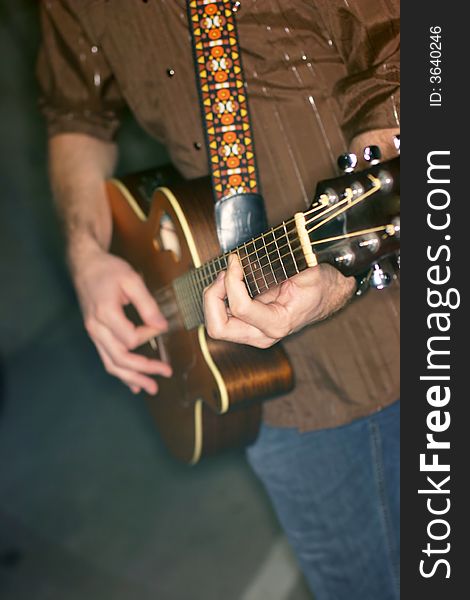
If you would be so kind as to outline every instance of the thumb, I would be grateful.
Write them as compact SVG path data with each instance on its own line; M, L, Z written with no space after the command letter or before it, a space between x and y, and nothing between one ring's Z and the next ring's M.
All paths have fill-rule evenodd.
M160 328L166 325L166 321L161 312L155 300L147 288L141 277L137 275L131 279L127 279L122 283L122 288L129 301L133 304L140 316L144 324L151 327Z

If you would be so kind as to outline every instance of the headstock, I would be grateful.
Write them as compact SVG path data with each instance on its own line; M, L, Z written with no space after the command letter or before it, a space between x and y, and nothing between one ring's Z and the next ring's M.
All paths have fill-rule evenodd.
M371 266L379 259L397 252L400 246L400 161L399 157L380 163L380 149L376 146L369 146L364 151L364 157L371 166L363 171L353 171L358 158L351 154L341 155L337 163L346 173L339 177L322 181L317 187L315 196L316 200L311 209L305 213L307 231L314 251L319 261L332 264L346 275L356 274ZM371 284L379 288L387 286L389 276L378 264L371 272Z

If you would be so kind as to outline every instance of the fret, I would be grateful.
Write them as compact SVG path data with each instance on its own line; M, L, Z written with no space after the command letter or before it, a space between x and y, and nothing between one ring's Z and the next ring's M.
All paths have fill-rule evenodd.
M201 289L200 284L201 286L200 277L200 272L199 268L196 268L192 270L192 278L194 293L196 300L198 299L201 292Z
M215 281L215 279L217 276L217 270L215 266L215 261L211 260L207 263L206 263L208 271L206 277L207 280L206 287Z
M285 221L284 220L282 224L285 232L286 238L290 253L292 257L294 268L295 266L296 273L300 272L298 268L297 262L294 255L290 241L288 232Z
M210 262L211 278L211 282L215 281L219 272L219 270L216 265L216 259L215 259L211 261Z
M194 271L190 271L188 274L187 281L189 294L189 298L191 298L191 309L190 313L192 320L196 320L198 315L197 310L197 296L195 291L194 276Z
M273 264L270 258L270 252L266 243L265 235L268 235L264 233L261 237L263 242L265 252L268 263L269 266L272 274L273 280L273 284L276 285L279 283L274 269Z
M201 266L202 272L202 282L203 286L201 291L201 295L203 293L204 289L210 285L211 285L214 280L213 269L212 270L213 265L213 261L210 261Z
M258 285L252 269L251 262L247 256L248 252L247 248L245 243L243 246L245 253L245 257L242 258L240 251L241 245L234 250L236 251L242 267L244 278L247 288L252 298L256 293L260 293ZM248 278L250 274L253 281L253 285L255 286L256 290L251 286ZM248 261L248 265L244 265L243 260L246 257ZM252 273L247 273L246 266L250 266L250 272Z
M224 267L223 266L222 260L219 256L215 261L214 259L214 265L216 272L217 275L226 268Z
M255 267L255 271L260 272L262 280L263 280L266 290L262 290L265 291L270 288L269 287L265 276L262 262L258 253L258 250L256 244L256 238L250 241L254 249L254 252L256 256L257 260L253 265ZM258 265L258 267L256 267L256 262Z
M195 268L196 287L198 298L201 297L203 291L205 287L205 278L204 267L200 267L196 269Z
M185 295L184 295L187 317L188 321L194 320L195 315L194 304L194 298L192 294L192 288L190 279L190 275L185 276L183 281L185 290Z
M201 280L202 284L201 295L206 287L208 287L213 281L214 280L213 275L211 268L212 261L209 261L211 262L206 263L200 267L202 274Z
M200 267L199 266L200 275L199 279L201 287L199 294L201 297L201 302L203 298L204 291L212 282L212 275L210 271L210 263L206 263Z
M261 267L256 255L256 248L254 240L250 240L244 243L244 247L246 252L245 258L247 259L256 289L256 293L260 294L267 290L267 287L264 281L264 274ZM251 244L251 249L249 245L249 244Z
M203 272L203 284L204 282L203 290L214 281L213 265L213 261L209 262L202 266Z
M198 287L198 274L197 269L190 271L190 277L192 285L191 286L191 295L193 299L195 316L203 322L203 315L201 297L201 292Z
M179 293L181 286L185 290L187 290L187 277L180 278L174 281L174 286L176 296L179 301L179 305L185 324L189 321L190 317L188 303L188 293L182 293L184 294Z
M205 286L205 276L204 267L202 266L195 269L196 289L198 297L201 296Z
M215 278L221 272L227 269L227 255L223 255L218 257L214 260Z
M185 303L187 307L187 314L188 320L194 320L194 298L192 292L192 288L189 274L184 277L183 283L186 289L185 298Z
M279 262L281 266L283 272L284 280L288 280L288 277L280 251L276 236L275 230L273 229L272 228L271 232L276 249L278 257Z
M255 255L257 260L254 264L257 277L258 280L262 279L266 288L261 291L265 291L276 284L276 279L273 273L272 265L270 261L269 252L263 235L252 240Z
M300 271L306 270L305 269L309 266L307 263L306 258L303 251L301 247L299 247L294 250L294 255L297 255L296 261Z
M216 258L217 262L218 260L219 266L218 270L219 272L225 270L227 267L227 261L226 254Z

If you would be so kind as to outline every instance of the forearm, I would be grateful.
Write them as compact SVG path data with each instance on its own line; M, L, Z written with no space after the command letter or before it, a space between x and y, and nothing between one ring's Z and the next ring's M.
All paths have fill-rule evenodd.
M51 138L49 142L49 160L50 178L57 209L63 221L67 240L67 254L73 274L86 262L90 253L109 248L112 231L112 222L104 185L106 179L112 174L116 162L117 152L115 144L104 142L98 139L80 133L64 133Z

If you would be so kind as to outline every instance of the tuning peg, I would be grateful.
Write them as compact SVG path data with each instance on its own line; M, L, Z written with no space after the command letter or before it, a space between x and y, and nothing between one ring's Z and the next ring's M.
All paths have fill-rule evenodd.
M364 159L372 165L373 165L377 164L380 160L382 155L381 154L380 148L376 145L372 145L364 148L364 154L363 152Z
M400 134L398 134L394 136L393 141L395 147L398 153L400 153Z
M384 271L378 263L374 263L372 270L372 273L370 279L370 286L376 289L381 290L387 287L391 284L392 280L392 276L388 273Z
M357 165L357 156L353 153L345 153L338 156L337 163L340 170L346 173L349 173L353 171Z

